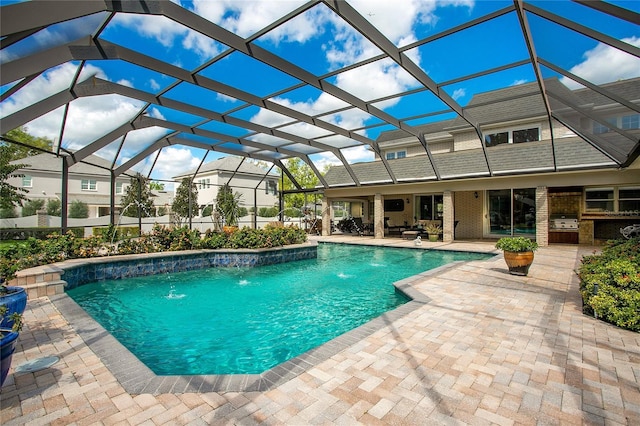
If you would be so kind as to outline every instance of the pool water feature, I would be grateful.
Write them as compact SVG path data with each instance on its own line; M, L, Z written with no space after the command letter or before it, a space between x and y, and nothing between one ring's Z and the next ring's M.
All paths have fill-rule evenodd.
M318 258L259 267L210 268L200 270L105 281L82 285L66 293L156 374L162 375L258 374L324 343L408 301L407 297L395 289L393 282L454 261L486 258L483 254L334 244L318 244Z

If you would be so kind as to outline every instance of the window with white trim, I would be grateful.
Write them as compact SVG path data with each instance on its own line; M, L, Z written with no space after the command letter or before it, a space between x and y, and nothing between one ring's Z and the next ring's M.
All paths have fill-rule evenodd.
M116 182L115 193L118 195L120 195L124 193L124 183L122 182Z
M404 158L406 157L406 152L404 149L403 151L387 152L386 153L386 159L389 160Z
M197 180L197 185L198 189L205 189L210 187L211 186L209 178L205 178Z
M540 127L532 127L534 128L515 129L492 133L488 133L484 135L485 147L491 147L508 143L520 143L531 142L540 140Z
M22 187L28 188L32 188L33 184L33 180L32 176L28 175L23 175L22 180Z
M86 191L96 191L97 189L97 182L96 180L86 179L82 179L81 182L81 190Z
M589 212L602 212L624 214L637 215L640 211L640 186L631 186L627 187L607 187L585 188L585 210Z

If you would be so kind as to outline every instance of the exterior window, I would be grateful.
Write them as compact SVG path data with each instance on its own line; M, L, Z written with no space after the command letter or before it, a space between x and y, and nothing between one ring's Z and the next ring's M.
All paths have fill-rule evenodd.
M28 175L24 175L22 178L22 187L31 188L33 183L32 182L32 176Z
M428 195L418 196L416 202L418 211L417 212L417 220L441 220L443 216L443 195L439 194L440 195Z
M614 188L590 188L585 190L586 211L614 211Z
M513 131L513 143L519 143L535 141L539 140L539 128L532 128L530 129L517 130Z
M619 212L633 212L636 216L640 210L640 187L619 187Z
M639 129L640 127L640 114L634 114L636 115L623 116L621 120L621 125L622 129Z
M272 180L267 180L266 183L266 194L278 195L277 194L277 182Z
M509 143L509 133L507 132L499 132L501 133L497 133L485 135L485 146L489 147L496 146L502 144Z
M197 185L198 189L205 189L210 187L211 186L209 178L203 178L205 179L200 179L197 181Z
M86 191L96 191L97 189L97 181L95 180L91 180L83 179L81 182L81 190Z
M406 157L406 151L400 151L396 152L387 152L386 155L386 159L389 160L404 158Z
M124 185L123 182L116 182L116 186L115 190L116 194L123 194Z
M534 128L512 130L489 134L485 134L485 146L490 147L508 143L520 143L536 141L540 140L540 131L538 127Z

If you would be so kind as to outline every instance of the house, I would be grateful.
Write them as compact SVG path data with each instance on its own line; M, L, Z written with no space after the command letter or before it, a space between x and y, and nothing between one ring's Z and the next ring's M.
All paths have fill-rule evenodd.
M112 163L95 155L91 155L83 162L76 163L69 168L68 189L68 205L79 200L88 206L89 218L95 218L110 215L111 175L109 171ZM61 174L63 160L49 153L43 153L14 161L13 164L28 164L28 166L17 171L24 176L20 178L11 178L7 181L14 186L23 188L28 191L25 195L30 200L43 200L62 199ZM115 205L120 206L121 197L130 181L130 177L122 175L115 180Z
M506 235L528 235L543 245L550 243L570 243L591 244L620 236L621 227L640 223L640 162L638 158L624 169L595 144L587 142L579 134L587 134L600 144L619 147L625 152L636 150L640 139L640 113L586 88L571 90L556 79L544 80L556 115L551 121L537 83L519 85L475 95L464 109L481 125L483 133L480 138L474 127L460 117L416 126L423 137L422 141L402 130L381 133L377 140L379 148L374 161L349 165L359 181L357 185L345 166L333 166L326 174L325 206L349 203L353 215L374 226L376 238L417 228L425 221L437 221L444 227L443 240L497 238ZM636 105L640 104L640 78L601 85L609 93L622 93Z
M201 167L173 177L173 180L177 182L176 188L184 178L192 178L198 190L198 196L197 205L201 215L206 206L215 206L219 188L227 183L240 197L239 206L257 211L261 208L278 206L279 201L278 192L278 175L266 174L265 169L245 159L238 157L223 157L214 161L202 165Z

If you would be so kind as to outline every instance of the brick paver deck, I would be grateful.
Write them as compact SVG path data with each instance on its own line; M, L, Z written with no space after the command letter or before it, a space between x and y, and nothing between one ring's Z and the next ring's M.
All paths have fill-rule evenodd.
M115 376L47 297L29 300L23 329L10 373L0 393L1 425L172 424L257 424L282 425L335 424L415 424L581 424L640 425L640 334L619 329L582 314L575 269L586 249L574 246L552 246L539 249L528 277L510 276L501 255L487 261L470 262L410 281L414 290L423 293L423 305L383 322L379 328L269 390L252 392L128 393ZM61 360L49 368L32 373L15 373L12 369L31 360L54 355ZM422 248L439 247L459 250L492 251L491 243L423 243ZM352 239L331 237L331 240L376 244L382 242L365 237ZM385 239L382 243L409 247L413 242L397 239Z

